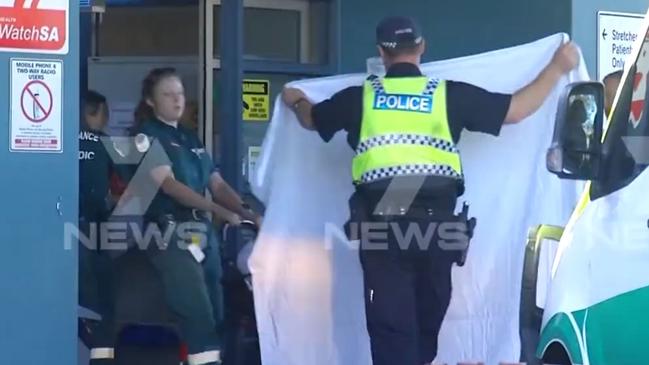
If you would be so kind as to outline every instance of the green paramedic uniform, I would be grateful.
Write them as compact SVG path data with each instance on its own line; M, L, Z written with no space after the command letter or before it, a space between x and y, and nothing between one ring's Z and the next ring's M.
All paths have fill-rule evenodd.
M152 263L162 280L168 305L180 318L180 337L188 346L190 365L216 364L220 362L220 351L222 339L223 306L222 289L220 283L222 272L219 248L216 235L211 222L204 213L183 206L159 189L144 216L145 228L147 223L157 224L164 234L171 224L177 228L166 245L149 250ZM212 160L203 145L194 133L179 124L175 126L163 122L157 119L152 119L142 123L136 131L136 139L139 151L144 153L139 168L149 172L156 167L166 165L171 166L175 179L202 195L206 192L214 168ZM195 240L182 232L184 223L202 223L204 238L200 243L204 257L200 262L186 247ZM141 141L146 141L143 149Z

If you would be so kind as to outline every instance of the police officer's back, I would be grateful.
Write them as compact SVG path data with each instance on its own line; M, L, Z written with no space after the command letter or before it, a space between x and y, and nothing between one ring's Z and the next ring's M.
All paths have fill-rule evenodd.
M384 79L371 74L361 86L348 87L315 106L301 90L287 87L283 93L283 101L294 110L302 127L317 131L326 143L339 131L347 131L349 145L356 153L351 165L355 192L350 202L351 219L361 226L365 223L386 223L387 240L378 242L374 234L372 249L365 249L366 237L362 237L360 254L365 284L366 312L374 365L404 364L419 365L432 362L437 354L437 337L451 296L451 267L462 251L443 245L433 223L453 223L455 227L467 229L467 217L454 214L457 198L464 193L464 177L457 143L463 130L499 135L503 124L522 121L539 107L562 75L575 67L578 57L574 45L567 44L560 47L551 63L531 84L512 95L491 92L466 83L423 76L418 66L426 44L416 23L408 17L389 17L377 26L377 46L387 70Z

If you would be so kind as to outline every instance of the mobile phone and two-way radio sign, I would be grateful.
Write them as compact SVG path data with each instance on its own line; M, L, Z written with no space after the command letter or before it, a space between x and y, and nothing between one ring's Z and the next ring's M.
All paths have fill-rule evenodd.
M10 150L14 152L62 152L62 132L63 66L61 61L55 60L27 59L11 59L11 89Z
M21 96L21 109L24 117L34 123L40 123L47 119L51 113L53 105L53 100L52 93L47 84L39 80L32 80L24 87Z

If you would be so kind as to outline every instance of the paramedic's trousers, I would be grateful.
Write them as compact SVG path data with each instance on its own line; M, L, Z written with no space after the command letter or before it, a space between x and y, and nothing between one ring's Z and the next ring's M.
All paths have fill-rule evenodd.
M205 256L204 260L199 263L187 249L173 238L167 248L160 250L150 250L149 259L162 281L168 306L179 318L180 337L187 345L189 354L188 359L189 365L220 364L221 353L223 310L223 302L221 284L221 265L219 249L213 229L209 229L209 242L207 247L203 249Z
M438 334L444 317L450 302L451 292L451 269L453 262L453 254L439 247L436 233L425 241L415 237L427 237L427 229L431 229L431 235L436 230L429 225L430 220L407 220L403 218L389 221L384 230L378 227L369 234L387 233L387 249L381 249L380 235L375 235L370 244L365 240L360 251L360 258L364 273L366 313L374 365L419 365L432 362L437 354ZM402 237L408 237L409 230L419 230L422 234L414 234L407 240Z

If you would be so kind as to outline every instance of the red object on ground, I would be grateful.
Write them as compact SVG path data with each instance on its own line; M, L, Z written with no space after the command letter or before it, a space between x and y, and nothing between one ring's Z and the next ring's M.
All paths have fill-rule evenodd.
M179 351L180 361L185 362L187 362L188 356L188 349L186 345L187 344L181 343Z

